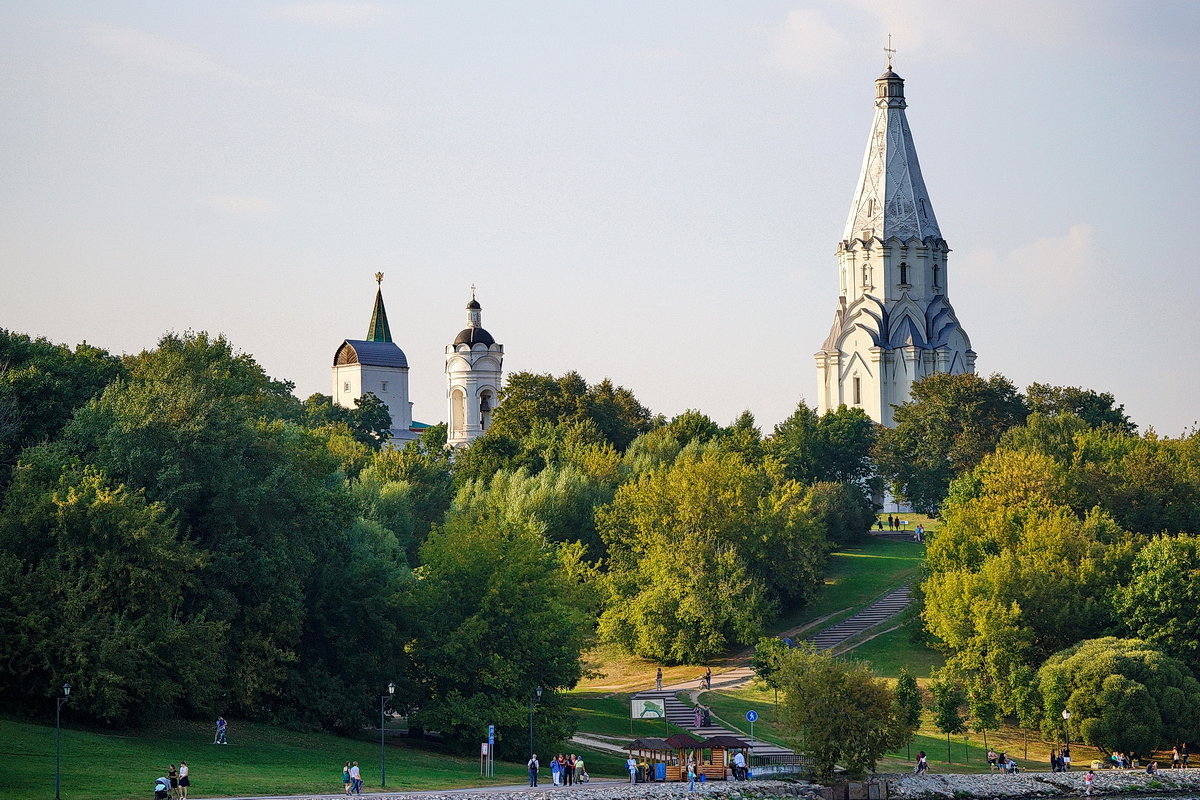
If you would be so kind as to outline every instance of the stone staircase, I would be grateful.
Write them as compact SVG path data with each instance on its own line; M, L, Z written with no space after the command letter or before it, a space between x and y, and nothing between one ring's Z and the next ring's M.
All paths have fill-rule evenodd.
M911 601L909 586L905 585L890 592L861 611L843 621L812 636L807 639L817 650L824 650L836 647L854 636L890 619L906 609Z

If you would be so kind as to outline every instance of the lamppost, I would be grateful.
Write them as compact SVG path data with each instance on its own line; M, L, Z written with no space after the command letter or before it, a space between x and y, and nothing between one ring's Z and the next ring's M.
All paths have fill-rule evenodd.
M1064 722L1064 740L1065 744L1064 748L1068 754L1065 758L1069 758L1069 745L1070 741L1069 730L1069 721L1071 714L1069 710L1065 709L1060 713ZM1069 761L1064 760L1064 768L1069 768Z
M65 683L62 687L63 693L61 697L56 698L56 766L55 789L55 800L60 800L61 772L61 730L60 726L61 706L68 701L71 688L70 684Z
M530 701L529 722L529 730L530 746L529 750L531 757L534 752L534 743L533 720L534 708L535 702L540 701L543 691L542 687L538 685L535 690L535 696L532 696Z
M381 749L381 787L386 787L386 757L384 733L385 715L386 705L391 696L393 696L396 688L394 682L390 682L387 687L388 694L380 696L380 727Z

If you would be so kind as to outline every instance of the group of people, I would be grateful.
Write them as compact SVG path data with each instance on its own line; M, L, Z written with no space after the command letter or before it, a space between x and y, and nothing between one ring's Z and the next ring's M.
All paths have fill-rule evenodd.
M1190 757L1187 742L1172 748L1172 768L1188 768Z
M357 761L346 761L343 767L342 774L343 791L345 795L357 794L361 794L363 785L360 768Z
M156 800L184 800L187 796L187 792L190 785L189 767L185 761L181 761L178 770L174 764L170 765L166 775L155 779L154 796Z
M214 744L228 745L227 739L228 723L222 716L219 716L215 724L216 729L215 731Z
M710 707L697 704L693 709L693 728L703 728L711 726L711 709Z
M1019 769L1015 761L1004 752L997 753L994 749L989 748L987 755L987 759L990 769L993 769L1008 773L1017 773Z
M1050 765L1053 772L1066 772L1070 770L1071 760L1071 755L1069 747L1064 747L1061 751L1057 750L1052 750L1050 754Z
M590 778L585 768L584 759L574 754L567 755L559 754L551 759L549 768L554 786L569 786L576 783L582 783L589 782ZM527 767L529 771L529 786L534 787L538 786L539 774L541 766L536 753L533 753L527 763Z

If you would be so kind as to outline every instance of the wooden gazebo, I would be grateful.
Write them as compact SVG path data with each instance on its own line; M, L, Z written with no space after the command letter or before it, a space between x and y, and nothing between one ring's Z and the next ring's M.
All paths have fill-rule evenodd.
M743 751L749 762L749 744L743 740L733 736L719 735L705 740L701 745L704 750L710 751L710 757L699 767L699 773L705 776L707 780L726 780L730 773L726 771L730 769L732 752Z
M648 781L655 779L654 768L656 764L669 765L675 753L674 749L668 741L658 737L648 737L635 740L623 748L647 764L647 769L640 779Z
M686 733L675 733L664 741L672 748L673 757L666 766L665 777L666 781L680 781L686 779L686 766L689 753L694 753L699 766L701 762L703 745L702 741Z

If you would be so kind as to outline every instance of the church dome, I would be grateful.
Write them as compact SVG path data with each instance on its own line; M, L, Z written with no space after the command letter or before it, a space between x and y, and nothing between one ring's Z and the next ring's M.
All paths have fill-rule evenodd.
M469 310L481 309L481 306L473 297L466 307Z
M455 346L462 344L472 345L477 343L481 343L488 346L495 344L493 336L484 329L480 327L468 327L459 332L454 341Z

